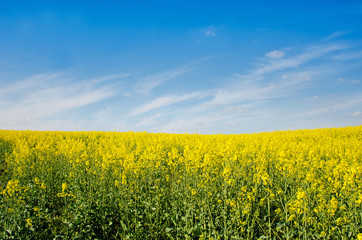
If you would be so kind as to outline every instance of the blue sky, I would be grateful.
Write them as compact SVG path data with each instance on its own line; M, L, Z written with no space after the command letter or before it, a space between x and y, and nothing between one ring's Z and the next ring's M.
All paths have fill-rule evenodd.
M171 1L60 1L3 1L0 6L0 129L67 130L138 131L180 133L248 133L279 130L351 126L362 125L362 1L274 1Z

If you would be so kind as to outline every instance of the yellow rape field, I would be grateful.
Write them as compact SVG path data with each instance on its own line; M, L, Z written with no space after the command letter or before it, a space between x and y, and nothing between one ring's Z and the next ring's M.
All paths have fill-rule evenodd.
M352 127L233 135L157 134L153 133L18 131L0 130L0 239L7 239L362 239L362 126Z

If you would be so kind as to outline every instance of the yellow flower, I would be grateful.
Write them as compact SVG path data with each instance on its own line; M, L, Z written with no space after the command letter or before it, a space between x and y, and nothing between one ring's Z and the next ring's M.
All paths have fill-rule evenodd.
M357 204L361 204L362 202L362 194L360 194L356 202Z
M26 221L26 226L28 227L32 226L32 220L29 218L27 218Z
M62 192L65 192L68 188L68 184L66 183L62 183Z
M191 192L192 195L196 195L197 192L196 189L192 189Z
M358 240L362 240L362 233L359 233L357 236L357 238Z
M67 193L61 192L62 193L57 193L57 196L61 198L64 197L68 196L67 195Z

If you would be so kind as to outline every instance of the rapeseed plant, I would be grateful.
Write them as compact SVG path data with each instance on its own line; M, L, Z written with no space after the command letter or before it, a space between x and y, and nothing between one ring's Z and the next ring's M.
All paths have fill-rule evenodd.
M0 239L50 239L54 238L77 239L278 239L362 239L362 126L339 128L272 132L268 133L229 135L173 134L98 132L0 131Z

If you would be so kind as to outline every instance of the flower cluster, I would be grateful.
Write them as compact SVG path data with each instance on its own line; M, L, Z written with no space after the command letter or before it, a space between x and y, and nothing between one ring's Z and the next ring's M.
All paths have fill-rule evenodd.
M16 238L49 239L61 236L77 239L97 238L142 239L173 239L177 238L202 239L256 239L261 237L271 239L360 239L362 230L362 126L339 128L272 132L268 133L230 135L164 134L124 132L62 132L40 131L0 131L0 238Z

